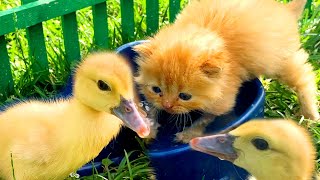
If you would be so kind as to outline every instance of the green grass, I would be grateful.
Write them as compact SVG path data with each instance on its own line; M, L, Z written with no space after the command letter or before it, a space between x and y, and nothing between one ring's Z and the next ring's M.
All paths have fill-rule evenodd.
M149 167L150 162L147 156L143 153L136 151L132 151L128 153L125 150L125 156L121 161L119 164L115 164L113 161L108 158L102 160L102 163L104 168L102 173L98 173L96 169L93 169L93 176L79 177L75 174L71 177L70 177L65 180L73 180L77 179L86 180L98 179L119 180L125 179L136 180L145 180L150 179L153 175L154 177L154 173L153 168ZM135 153L139 153L138 157L136 158L131 158L131 156Z
M30 70L30 59L28 52L27 43L25 39L26 35L26 30L21 30L5 35L8 42L8 48L14 80L14 92L4 101L0 103L5 103L17 99L25 97L52 97L64 84L72 68L64 59L65 55L60 17L51 20L44 22L44 31L49 63L49 77L45 79L39 79L33 76ZM265 115L268 117L282 117L291 118L305 125L308 120L296 114L298 110L297 98L294 92L278 82L270 79L261 78L266 90L266 96ZM300 27L301 39L303 46L310 54L309 61L314 65L317 76L318 89L320 89L320 16L320 0L314 0L310 11L306 11L300 21ZM128 161L128 157L132 153L128 153L128 156L123 159L124 163L117 167L111 164L110 160L105 160L104 163L106 170L103 174L93 176L97 179L104 179L99 176L101 175L111 179L116 179L119 177L137 178L134 176L136 168L140 170L145 169L146 173L138 178L148 177L148 162L146 158L143 154L138 160ZM92 19L91 8L86 8L77 12L81 55L85 55L96 48L92 40L93 38ZM127 42L122 40L121 33L120 5L118 0L107 1L109 33L109 41L110 49L113 49ZM135 39L143 39L146 37L145 6L145 0L134 0L135 28ZM160 28L164 25L168 24L168 0L160 0ZM318 152L320 152L320 125L316 124L308 129L313 135ZM20 5L19 1L11 0L0 0L0 10L3 10ZM318 156L317 167L320 168L320 157ZM188 0L184 0L181 4L185 5Z
M12 174L14 180L16 180L14 168L13 158L12 157L12 153L10 154L11 160Z
M14 80L14 91L12 95L8 97L6 101L0 103L8 102L17 98L28 97L52 97L64 84L72 68L64 58L65 54L61 24L61 18L57 17L43 23L46 46L48 56L50 77L46 79L39 79L33 76L30 70L30 61L31 57L29 57L26 38L26 30L19 30L13 33L7 34L5 37L8 42L8 51L11 62L11 66ZM81 53L82 56L86 55L87 53L96 49L96 47L93 43L93 31L92 12L90 7L77 11L77 17L79 32L79 37ZM107 2L109 37L109 45L111 50L112 50L127 42L122 40L121 33L120 0L107 1ZM140 0L134 0L134 7L135 31L135 39L144 39L146 36L146 18L145 11L146 9L144 1ZM168 23L168 1L160 0L160 27ZM8 0L2 0L0 3L0 10L8 9L12 7L16 7L20 5L20 1ZM186 4L187 0L182 0L182 4Z

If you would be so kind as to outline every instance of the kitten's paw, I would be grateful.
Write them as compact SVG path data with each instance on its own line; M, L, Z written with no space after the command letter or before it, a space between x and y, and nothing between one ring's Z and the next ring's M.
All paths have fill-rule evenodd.
M319 113L315 113L317 114L311 115L310 114L309 119L313 120L317 122L320 122L320 117Z
M185 144L189 143L190 140L196 137L200 137L203 136L203 132L199 131L191 131L185 130L187 131L181 131L183 132L176 133L176 136L174 140L177 142L178 142L187 143Z
M309 116L309 119L314 120L318 122L320 121L320 116L318 112L315 113Z
M301 109L300 112L300 114L304 116L305 118L315 121L319 122L320 120L320 116L318 111L317 110L317 109L312 111L312 112Z

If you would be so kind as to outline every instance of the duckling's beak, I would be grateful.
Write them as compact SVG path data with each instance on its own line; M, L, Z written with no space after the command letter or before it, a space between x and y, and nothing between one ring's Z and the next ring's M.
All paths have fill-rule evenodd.
M127 100L121 96L120 99L120 104L118 107L114 108L113 109L113 114L123 121L125 125L134 131L142 138L148 136L150 132L150 128L148 124L144 121L137 109L133 101L134 100Z
M233 162L238 157L233 145L235 138L236 137L229 134L218 134L220 135L215 135L203 137L200 137L192 139L189 143L192 149L211 155L218 157L220 159L227 160Z

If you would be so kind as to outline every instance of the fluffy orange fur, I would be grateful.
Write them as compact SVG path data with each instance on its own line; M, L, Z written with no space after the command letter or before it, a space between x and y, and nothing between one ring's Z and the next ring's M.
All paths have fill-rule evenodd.
M186 113L192 110L201 110L207 113L218 115L224 114L233 109L239 88L243 82L262 75L278 79L292 88L296 91L300 101L302 114L307 118L315 120L319 119L319 115L316 95L317 91L314 72L311 65L307 63L308 55L301 47L299 39L298 26L297 22L304 7L306 0L296 0L288 4L281 4L272 0L234 0L230 1L218 0L201 0L193 1L178 15L175 23L160 30L154 37L150 38L150 42L135 46L135 50L140 54L138 61L140 67L139 75L136 79L141 86L141 90L150 102L160 109L164 109L171 113ZM179 97L179 93L187 93L193 96L190 100L183 100ZM161 88L161 93L155 93L151 87L157 87Z

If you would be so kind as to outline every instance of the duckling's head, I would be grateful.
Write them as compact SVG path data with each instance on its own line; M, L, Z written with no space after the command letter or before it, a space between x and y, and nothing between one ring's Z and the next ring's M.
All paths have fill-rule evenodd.
M295 123L291 120L285 120L276 119L272 120L252 120L242 125L226 134L213 135L211 136L195 138L190 141L190 146L194 149L232 162L236 165L245 169L259 180L270 179L310 179L314 170L315 162L315 150L310 138L306 130Z
M149 135L149 128L140 115L137 110L133 100L134 98L134 89L132 71L128 62L119 54L108 52L97 52L89 55L82 61L76 70L74 88L74 97L82 103L96 111L112 113L119 118L130 128L137 132L139 136L143 137Z

